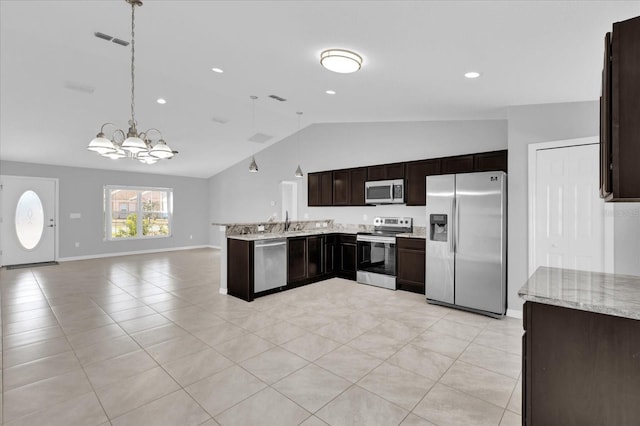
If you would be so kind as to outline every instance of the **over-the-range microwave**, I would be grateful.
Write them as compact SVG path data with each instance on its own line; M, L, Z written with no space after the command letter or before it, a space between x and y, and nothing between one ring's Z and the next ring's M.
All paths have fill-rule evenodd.
M405 202L404 193L404 180L402 179L392 180L370 181L365 182L365 204L401 204Z

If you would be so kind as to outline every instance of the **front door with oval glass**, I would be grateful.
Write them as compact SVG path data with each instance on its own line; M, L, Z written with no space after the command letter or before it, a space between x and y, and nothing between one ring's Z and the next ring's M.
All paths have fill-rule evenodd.
M2 202L2 265L12 265L55 261L56 217L56 179L6 176L0 177Z

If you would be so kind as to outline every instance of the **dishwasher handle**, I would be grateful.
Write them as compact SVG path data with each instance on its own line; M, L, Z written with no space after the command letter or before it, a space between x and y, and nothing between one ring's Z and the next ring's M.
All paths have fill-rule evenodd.
M268 247L281 246L286 245L286 240L279 240L277 241L256 241L255 243L255 247L258 248Z

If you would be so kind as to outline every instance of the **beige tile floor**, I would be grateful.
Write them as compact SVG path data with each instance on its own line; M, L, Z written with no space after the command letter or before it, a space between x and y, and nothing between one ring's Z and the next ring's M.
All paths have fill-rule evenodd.
M4 425L279 425L520 425L521 401L520 363L521 321L508 318L500 320L426 304L422 296L401 291L394 292L336 278L249 302L219 294L219 252L209 249L194 250L70 262L54 266L0 272L2 319L2 421Z

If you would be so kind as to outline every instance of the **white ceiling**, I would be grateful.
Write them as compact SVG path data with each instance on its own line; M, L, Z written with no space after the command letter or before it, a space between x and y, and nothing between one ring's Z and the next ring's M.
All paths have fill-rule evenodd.
M111 121L124 128L129 118L129 49L94 37L96 31L130 40L130 6L123 0L95 1L1 1L0 41L1 112L0 157L6 160L200 177L209 177L297 131L297 111L303 111L302 128L312 123L505 118L505 107L514 105L594 100L598 98L604 32L610 31L612 23L640 15L640 1L208 1L145 0L144 6L136 11L136 116L141 130L157 126L171 146L181 152L175 159L148 166L129 160L111 161L84 149L104 122ZM361 71L347 75L334 74L319 66L320 51L335 47L355 50L365 58ZM258 131L274 137L261 145L246 140ZM68 82L96 88L91 94L65 89ZM481 71L482 78L467 81L462 75L469 70ZM260 97L255 103L255 127L252 123L251 94ZM288 99L280 103L267 97L272 94ZM157 97L167 98L167 105L157 105ZM212 73L211 67L222 67L224 74ZM213 117L229 120L225 125L214 122ZM333 96L323 93L329 88L338 92Z

